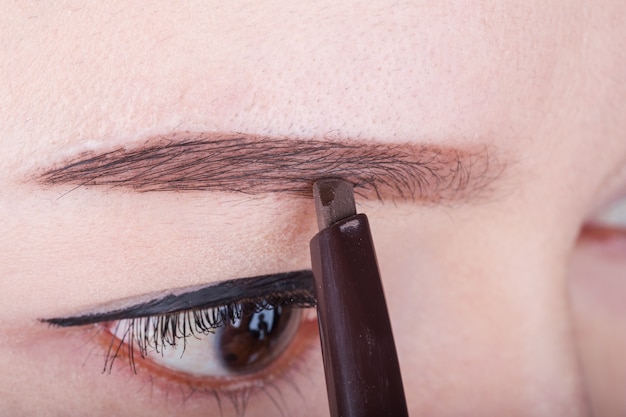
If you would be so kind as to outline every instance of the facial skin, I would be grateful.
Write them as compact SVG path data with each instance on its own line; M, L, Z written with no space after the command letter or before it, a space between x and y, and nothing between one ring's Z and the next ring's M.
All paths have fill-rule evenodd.
M599 240L579 239L581 227L599 211L626 195L626 72L624 2L608 0L593 2L362 2L202 2L194 4L107 2L92 4L5 3L0 19L0 201L0 415L54 416L71 415L221 415L214 395L186 392L182 383L163 381L140 367L136 376L123 364L103 376L103 348L92 327L59 329L38 320L75 315L127 299L143 300L150 294L220 281L310 268L308 241L317 232L312 200L283 193L242 194L225 191L138 192L129 187L41 183L39 174L83 155L139 146L148 138L178 132L231 133L307 141L357 141L487 149L499 173L475 198L446 202L357 200L359 211L369 214L411 415L444 416L547 416L624 415L626 403L620 399L626 372L617 355L606 358L604 346L618 352L626 337L619 337L621 276L626 276L626 249L613 241L609 252ZM276 415L277 401L286 416L324 416L328 411L319 343L312 337L289 378L276 383L271 395L259 391L248 398L245 416ZM236 415L235 402L221 396L222 415Z

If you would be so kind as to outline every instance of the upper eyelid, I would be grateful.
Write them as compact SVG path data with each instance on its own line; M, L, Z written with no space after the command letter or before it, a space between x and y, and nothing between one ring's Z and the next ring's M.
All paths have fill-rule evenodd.
M261 300L271 297L292 297L294 302L311 305L315 304L313 276L311 270L302 270L241 279L225 281L192 291L176 294L169 294L162 297L123 308L107 311L82 314L76 316L42 319L43 322L62 327L78 326L115 320L135 318L179 312L188 310L209 308L227 305L235 302Z

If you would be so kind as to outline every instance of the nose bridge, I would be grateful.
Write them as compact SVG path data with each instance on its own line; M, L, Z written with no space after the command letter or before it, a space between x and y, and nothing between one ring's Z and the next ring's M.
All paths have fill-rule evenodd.
M491 227L465 226L455 232L441 230L444 241L427 232L419 238L413 236L400 252L381 253L381 267L410 410L419 410L422 415L506 416L583 416L588 414L578 365L569 312L564 262L560 260L565 252L555 244L538 243L537 230L502 228L495 223Z

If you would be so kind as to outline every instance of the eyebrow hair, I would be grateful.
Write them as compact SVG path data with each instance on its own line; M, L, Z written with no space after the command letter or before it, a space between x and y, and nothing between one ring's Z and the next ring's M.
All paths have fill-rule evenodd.
M238 303L263 303L260 305L291 305L301 307L311 307L316 305L313 275L311 269L224 281L199 289L176 294L173 293L128 307L115 309L108 311L65 317L45 319L39 321L60 327L71 327L116 320L137 318L174 313L195 309L208 309Z
M194 132L175 132L168 135L150 137L141 144L100 153L84 153L37 174L37 181L44 185L69 184L75 186L69 191L82 186L107 186L113 188L127 188L140 192L201 191L236 192L254 195L268 193L283 193L300 197L312 197L312 183L321 178L341 178L353 183L356 195L370 199L393 199L434 202L457 200L480 194L502 172L503 166L494 161L487 145L463 149L425 144L391 144L371 141L301 140L240 134L225 134Z

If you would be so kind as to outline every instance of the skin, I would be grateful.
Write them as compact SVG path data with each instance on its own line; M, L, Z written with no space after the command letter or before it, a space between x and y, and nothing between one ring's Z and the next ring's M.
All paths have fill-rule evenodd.
M619 354L626 342L620 321L626 262L623 240L586 239L579 231L597 213L626 194L626 105L625 2L614 0L590 2L375 2L206 2L183 6L160 1L147 6L123 1L98 4L21 2L2 5L0 43L5 59L0 60L0 316L0 406L3 415L25 416L104 415L220 415L213 395L185 394L180 384L155 382L146 368L133 375L125 365L102 376L102 347L90 329L58 329L39 323L39 319L71 315L119 300L181 287L310 267L308 240L317 232L312 201L291 196L196 192L141 193L97 187L43 186L33 180L33 173L89 149L105 150L138 143L150 136L176 131L233 132L308 140L373 140L385 143L423 143L457 147L487 145L504 168L483 197L461 203L438 204L359 202L359 209L370 217L411 415L446 416L549 416L624 415L626 403L618 397L626 378ZM313 336L290 376L300 393L284 380L277 382L285 415L322 416L328 411L319 345ZM249 398L246 417L278 414L270 396L261 393ZM223 416L237 415L227 395L221 397Z

